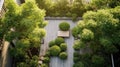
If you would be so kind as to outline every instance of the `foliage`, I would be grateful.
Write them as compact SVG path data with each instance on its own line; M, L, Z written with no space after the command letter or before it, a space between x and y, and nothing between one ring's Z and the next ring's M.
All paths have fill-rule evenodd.
M60 44L65 42L63 38L59 37L58 36L55 40L55 44L59 46Z
M79 62L75 63L73 67L85 67L83 63L84 62Z
M91 31L87 29L83 29L81 36L81 39L86 40L92 40L94 37L94 33Z
M95 55L92 57L92 62L94 67L103 67L105 62L103 57L102 57Z
M66 22L63 22L59 24L59 26L60 30L64 31L68 31L70 28L70 24Z
M38 49L40 45L40 40L44 37L46 32L45 29L43 29L47 23L48 22L44 21L45 11L38 8L34 0L26 0L26 2L20 6L16 4L13 0L6 0L5 3L6 10L7 10L5 14L1 19L1 23L3 24L0 24L0 32L1 38L6 38L4 39L10 42L14 41L13 40L17 41L14 43L16 44L15 47L10 49L10 54L14 57L16 62L15 63L17 64L16 67L18 66L19 67L19 65L25 67L23 66L28 67L37 67L38 63L38 60L33 58L36 55L38 55Z
M78 32L78 27L74 27L72 30L72 35L75 37L79 37L76 35L80 34Z
M73 48L76 50L80 50L80 49L85 47L85 44L81 41L78 40L74 42L74 44Z
M60 46L61 50L64 51L67 49L67 44L66 43L62 43Z
M82 16L85 11L86 11L84 6L82 2L82 0L76 0L72 2L70 2L67 0L55 0L57 1L49 0L36 0L37 5L38 3L39 8L47 10L46 11L46 15L48 16L57 17L55 16L60 17L65 17L65 16L69 17L73 17L73 19L76 19L79 15L79 17Z
M49 63L50 62L50 58L48 57L44 57L43 63L44 62L45 63Z
M67 53L65 52L61 52L59 55L60 58L64 60L67 59Z
M58 56L61 51L60 47L56 45L51 47L50 48L50 55L53 56Z
M51 47L55 45L55 41L53 40L49 42L49 47Z
M46 64L41 64L41 66L39 67L48 67L48 65Z
M83 55L81 55L81 57L78 61L78 57L75 56L74 61L76 62L81 61L83 62L85 66L94 67L106 67L110 66L111 62L109 62L111 58L109 57L108 57L111 53L115 53L118 52L119 49L116 47L120 46L120 43L117 41L120 41L120 35L119 37L120 32L120 28L119 24L120 26L120 21L118 20L120 20L119 16L120 18L120 14L119 10L120 12L119 7L120 9L119 5L118 7L110 9L103 9L95 11L89 11L84 14L83 19L81 22L80 20L76 26L76 28L79 28L75 30L77 31L77 32L76 36L78 36L80 35L81 40L80 38L80 40L78 39L77 45L74 45L73 48L77 48L79 51L80 47L79 42L81 42L85 44L81 44L81 45L86 47L86 48L82 47L80 48L84 48L84 50L87 50L87 47L88 49L89 47L92 52L88 54L93 54L89 56ZM103 3L105 3L104 1ZM104 63L105 62L107 63Z
M87 6L88 9L98 10L99 9L111 8L115 8L116 6L120 6L120 1L118 0L103 0L105 1L99 0L92 0L92 2L88 5ZM101 7L101 5L102 5L102 6Z

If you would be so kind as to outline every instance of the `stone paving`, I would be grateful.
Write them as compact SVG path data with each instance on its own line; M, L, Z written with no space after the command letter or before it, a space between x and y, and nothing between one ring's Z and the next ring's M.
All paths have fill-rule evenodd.
M44 47L45 48L46 48L47 50L49 41L54 40L57 36L57 32L59 29L59 24L63 21L65 21L69 23L71 28L70 31L70 37L69 38L65 38L65 42L67 43L67 50L68 56L67 60L62 60L57 57L52 57L50 61L50 67L72 67L73 65L73 53L74 51L72 47L73 47L74 38L73 37L71 33L71 29L77 24L71 20L46 20L49 22L47 26L45 28L47 32L47 34L45 38L44 39L44 45L43 43Z

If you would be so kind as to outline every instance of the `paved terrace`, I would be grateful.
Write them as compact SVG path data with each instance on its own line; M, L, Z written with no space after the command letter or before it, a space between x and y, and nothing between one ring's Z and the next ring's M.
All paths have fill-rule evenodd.
M50 67L72 67L73 65L73 53L74 51L72 47L73 45L74 39L71 33L71 29L70 32L70 37L69 38L65 38L65 40L68 46L66 47L68 47L67 50L68 55L68 59L63 61L64 60L62 60L57 57L52 57L50 61ZM43 46L44 44L44 47L42 46L44 48L48 48L48 45L49 41L53 40L57 37L57 33L59 29L59 24L63 21L65 21L69 23L71 28L73 28L74 27L76 23L71 20L60 20L56 19L58 20L46 20L49 22L47 26L45 28L47 32L47 34L45 38L44 42Z

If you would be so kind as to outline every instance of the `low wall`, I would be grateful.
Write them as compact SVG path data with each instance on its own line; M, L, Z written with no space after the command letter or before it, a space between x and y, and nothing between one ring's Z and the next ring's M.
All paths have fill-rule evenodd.
M72 17L45 17L45 20L72 20ZM82 20L82 17L79 17L75 20Z

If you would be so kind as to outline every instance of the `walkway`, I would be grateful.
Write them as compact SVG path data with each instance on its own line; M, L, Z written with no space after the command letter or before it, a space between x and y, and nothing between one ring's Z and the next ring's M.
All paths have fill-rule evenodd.
M58 57L52 57L50 63L50 67L72 67L73 65L73 53L74 51L72 47L73 45L74 39L71 33L69 38L65 38L65 40L68 46L67 51L68 55L68 59L64 61L59 59ZM57 36L57 31L59 30L59 26L60 22L64 21L69 22L71 28L73 28L75 25L75 23L70 20L46 20L49 22L47 26L45 28L47 32L47 35L46 35L44 43L46 44L43 44L47 46L44 48L48 48L48 45L49 41L54 40Z
M4 44L2 52L1 61L2 66L0 67L11 67L12 61L11 63L12 59L10 57L8 49L9 49L9 42L5 41Z

